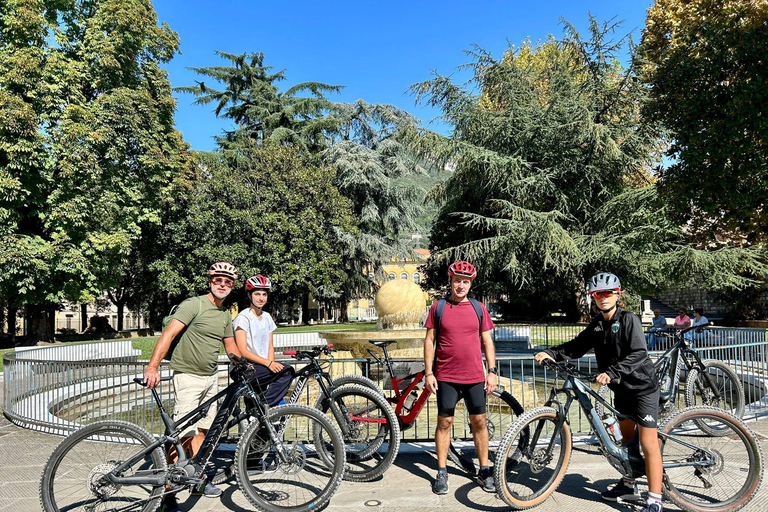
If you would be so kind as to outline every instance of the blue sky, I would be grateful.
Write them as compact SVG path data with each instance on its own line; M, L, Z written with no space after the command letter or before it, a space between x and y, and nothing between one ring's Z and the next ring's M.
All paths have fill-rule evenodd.
M330 1L325 2L250 0L224 0L218 4L196 0L155 0L154 4L160 21L167 22L180 36L182 53L165 66L174 87L192 85L200 77L186 68L221 65L226 62L214 54L215 50L233 53L264 51L266 64L286 71L285 87L304 81L317 81L346 87L332 100L351 102L361 98L372 103L389 103L405 109L426 122L438 115L437 111L417 105L406 91L410 85L428 79L432 70L464 78L455 68L471 60L463 51L476 44L499 57L507 47L507 40L516 46L528 36L534 41L562 35L561 16L586 35L589 12L602 22L614 18L625 21L619 34L634 31L633 37L638 41L651 0L603 1L599 0L475 1ZM195 150L214 149L213 137L232 125L215 117L210 106L195 106L191 95L177 94L177 127Z

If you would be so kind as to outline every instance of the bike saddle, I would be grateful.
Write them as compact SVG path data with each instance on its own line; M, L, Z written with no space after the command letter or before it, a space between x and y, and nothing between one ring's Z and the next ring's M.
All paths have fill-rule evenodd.
M378 347L383 348L389 345L397 342L397 340L369 340L369 344L370 343Z

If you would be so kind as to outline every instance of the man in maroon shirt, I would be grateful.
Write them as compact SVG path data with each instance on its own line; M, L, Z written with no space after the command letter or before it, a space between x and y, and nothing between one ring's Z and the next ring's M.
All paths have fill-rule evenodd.
M439 301L433 303L425 324L426 332L424 351L427 390L437 394L438 420L435 435L438 471L432 490L437 494L446 494L448 490L446 465L450 441L450 434L456 403L463 397L470 417L474 441L481 469L478 475L478 482L486 492L495 492L495 487L488 459L488 446L489 438L486 423L486 409L485 396L493 392L497 386L497 373L495 365L495 352L490 332L494 325L485 307L476 301L469 299L467 295L477 274L475 267L468 262L458 261L449 266L450 298L446 298L440 319L436 318ZM486 378L482 360L483 349L488 363L488 373Z

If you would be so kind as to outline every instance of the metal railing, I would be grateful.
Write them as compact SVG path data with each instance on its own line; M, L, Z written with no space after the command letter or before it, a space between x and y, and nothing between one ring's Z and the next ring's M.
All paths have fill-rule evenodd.
M82 425L102 419L119 419L134 422L156 433L161 432L161 424L149 391L133 383L132 378L144 375L147 361L130 360L123 354L105 349L103 358L93 358L93 347L86 344L68 347L68 360L60 360L62 354L46 348L4 355L4 415L19 426L57 434L67 434ZM704 359L719 359L734 368L743 381L748 404L745 416L749 418L768 410L768 343L764 342L697 348ZM531 355L502 355L496 358L502 384L527 409L542 405L547 398L553 385L559 382L552 373L534 363ZM334 360L330 367L332 375L353 372L369 377L383 385L384 371L370 359ZM416 427L402 432L405 441L428 440L433 434L437 415L434 401L430 400L420 414ZM587 432L590 426L577 408L572 408L575 416L570 419L575 432ZM173 400L170 382L163 382L159 389L163 401L172 410ZM588 371L596 371L594 356L587 356L577 361L580 367ZM304 393L302 401L313 406L317 391L313 382ZM454 434L459 437L466 426L454 422ZM221 383L227 382L226 366L221 365ZM77 350L82 350L87 359L73 354ZM160 371L171 374L165 363ZM653 351L652 357L661 354Z

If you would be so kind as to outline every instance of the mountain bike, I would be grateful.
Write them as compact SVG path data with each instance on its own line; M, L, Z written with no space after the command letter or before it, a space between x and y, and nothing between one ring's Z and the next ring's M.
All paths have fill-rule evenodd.
M115 420L98 421L75 431L58 445L44 467L40 485L40 502L45 512L73 509L152 512L157 508L162 497L186 489L201 489L209 479L212 466L209 462L225 430L240 421L246 414L254 418L239 440L234 459L234 470L240 489L255 509L268 512L307 511L319 508L327 502L341 483L344 470L344 443L338 428L321 412L308 406L286 405L268 408L250 380L251 367L245 360L231 354L234 382L192 411L176 421L165 411L156 388L150 390L165 428L164 435L153 436L139 426L128 422ZM221 399L222 403L197 454L190 459L182 446L180 435L205 415L212 404ZM246 413L239 410L238 398L248 396L255 406ZM319 432L322 436L325 451L333 454L332 464L315 447ZM179 460L168 465L164 447L174 446ZM142 378L135 378L134 382L143 386Z
M708 324L666 333L656 333L657 337L668 337L675 341L654 363L660 388L660 415L662 420L674 411L680 390L681 373L684 368L687 374L684 397L686 407L701 405L715 407L726 411L739 418L743 418L745 407L745 393L739 377L726 363L716 360L703 360L691 347L691 340L685 336L690 330L705 328ZM717 425L709 425L699 419L701 430L711 435L722 435L729 430L718 430ZM604 399L610 395L608 386L601 386L598 392ZM601 406L596 405L600 417L603 413Z
M494 473L498 496L514 509L530 508L543 502L554 492L562 480L569 464L573 441L568 419L569 409L575 398L595 433L601 453L624 477L637 478L645 475L645 462L641 454L638 433L624 446L608 430L594 408L591 398L601 402L605 410L619 418L625 418L586 383L595 381L596 375L582 372L571 365L545 360L544 365L558 373L563 379L562 387L553 387L545 406L530 410L523 414L505 434L498 448L498 454L506 455L495 466ZM763 457L757 438L741 420L723 410L711 407L692 407L680 411L658 430L664 470L663 493L672 502L687 511L732 512L746 505L755 495L761 484ZM728 434L714 438L701 431L697 425L715 423ZM556 397L565 394L564 402Z
M308 363L296 371L295 385L287 404L297 404L311 377L316 380L320 392L314 407L328 416L341 433L344 441L346 462L345 480L356 481L369 481L379 477L393 464L399 450L400 431L395 413L384 397L355 380L331 381L327 368L333 359L319 360L320 355L332 356L332 344L307 350L290 350L282 353ZM233 455L239 436L248 427L248 420L244 419L232 428L214 454L215 472L212 481L215 485L226 481L234 474ZM332 443L327 450L322 433L316 438L318 455L329 464L333 463ZM244 397L247 410L256 407L248 397Z
M415 426L419 415L431 394L424 386L426 374L423 369L398 380L386 347L397 340L370 340L369 342L383 351L383 360L368 348L368 352L378 365L385 367L389 375L394 395L386 399L394 406L394 411L398 418L401 430L406 430ZM522 412L523 408L513 396L500 387L486 397L486 422L489 434L490 460L494 459L494 448L500 440L503 433ZM476 456L473 446L460 449L451 441L449 457L452 461L471 475L475 475L480 468L472 461ZM471 439L472 432L469 416L461 400L454 417L463 425L463 437L454 437L453 441ZM369 379L365 379L371 382L376 390L384 396L384 391ZM354 378L356 376L349 376L345 379ZM416 389L421 389L420 394Z

